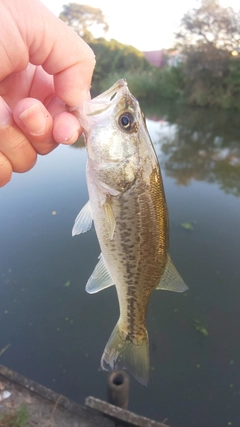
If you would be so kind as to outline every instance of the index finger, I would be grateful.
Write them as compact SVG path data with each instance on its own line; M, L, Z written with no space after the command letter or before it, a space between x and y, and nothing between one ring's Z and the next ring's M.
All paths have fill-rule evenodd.
M54 35L53 38L54 47L52 50L51 54L42 66L49 73L54 75L54 85L57 96L69 106L76 106L88 98L95 62L95 57L91 48L75 33L64 23L59 18L58 23L59 27L62 27L60 36L54 43Z
M76 106L86 99L90 88L95 62L95 56L91 48L70 28L65 23L55 16L41 4L42 8L43 19L46 24L44 27L46 32L42 37L47 37L47 48L42 41L38 31L34 30L34 51L30 55L30 61L37 65L41 65L47 73L54 75L54 83L57 96L69 106ZM47 57L42 61L42 54Z
M9 58L8 68L13 68L7 72L19 71L26 68L27 56L30 62L35 65L41 65L46 72L54 76L55 91L59 98L70 106L75 106L81 103L85 99L90 88L91 80L95 64L95 57L91 48L70 28L62 21L53 14L38 0L17 0L10 2L3 0L4 5L8 11L8 25L11 31L15 36L16 40L19 40L19 31L23 42L20 46L19 52L20 60L14 49L15 44L8 46L7 50ZM18 24L16 30L16 21Z

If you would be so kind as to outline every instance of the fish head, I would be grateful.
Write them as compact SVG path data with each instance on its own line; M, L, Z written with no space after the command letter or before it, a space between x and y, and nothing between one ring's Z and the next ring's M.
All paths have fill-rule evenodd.
M116 82L112 87L100 95L85 103L79 113L79 119L84 131L87 149L89 158L93 161L104 163L121 162L137 153L138 148L137 139L139 125L141 117L141 111L138 102L130 92L126 80L122 79Z
M85 102L82 107L78 112L81 125L83 127L88 157L88 169L94 177L95 182L100 186L103 191L115 195L127 191L136 181L139 176L145 179L143 175L150 176L152 169L157 162L154 150L146 126L144 117L142 113L138 102L129 90L127 83L125 79L120 79L112 87L100 95L90 101Z

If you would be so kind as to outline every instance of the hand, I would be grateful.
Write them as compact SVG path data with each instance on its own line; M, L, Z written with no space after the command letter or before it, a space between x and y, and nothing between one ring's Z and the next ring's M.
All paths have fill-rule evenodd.
M90 96L89 92L95 61L93 52L87 44L58 18L54 15L37 0L0 0L0 149L0 186L5 185L11 178L12 172L26 172L34 166L38 154L46 154L53 150L59 143L71 144L77 140L82 130L78 121L75 116L68 112L67 106L77 106Z

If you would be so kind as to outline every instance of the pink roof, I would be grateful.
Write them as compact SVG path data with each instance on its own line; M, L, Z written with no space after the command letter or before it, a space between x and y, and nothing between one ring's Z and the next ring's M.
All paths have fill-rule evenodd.
M161 67L163 67L164 63L164 50L158 50L156 51L149 51L143 52L144 55L149 62L153 65L160 68Z

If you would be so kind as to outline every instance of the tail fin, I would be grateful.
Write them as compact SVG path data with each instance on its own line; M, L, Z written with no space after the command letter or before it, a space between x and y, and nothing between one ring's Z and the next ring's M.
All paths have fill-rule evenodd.
M143 385L147 385L148 381L149 369L149 354L148 335L146 329L146 335L143 341L138 344L133 344L128 337L123 333L121 333L121 326L117 323L104 350L104 352L101 361L101 366L103 370L109 371L113 371L119 369L125 369L129 370L136 379Z

